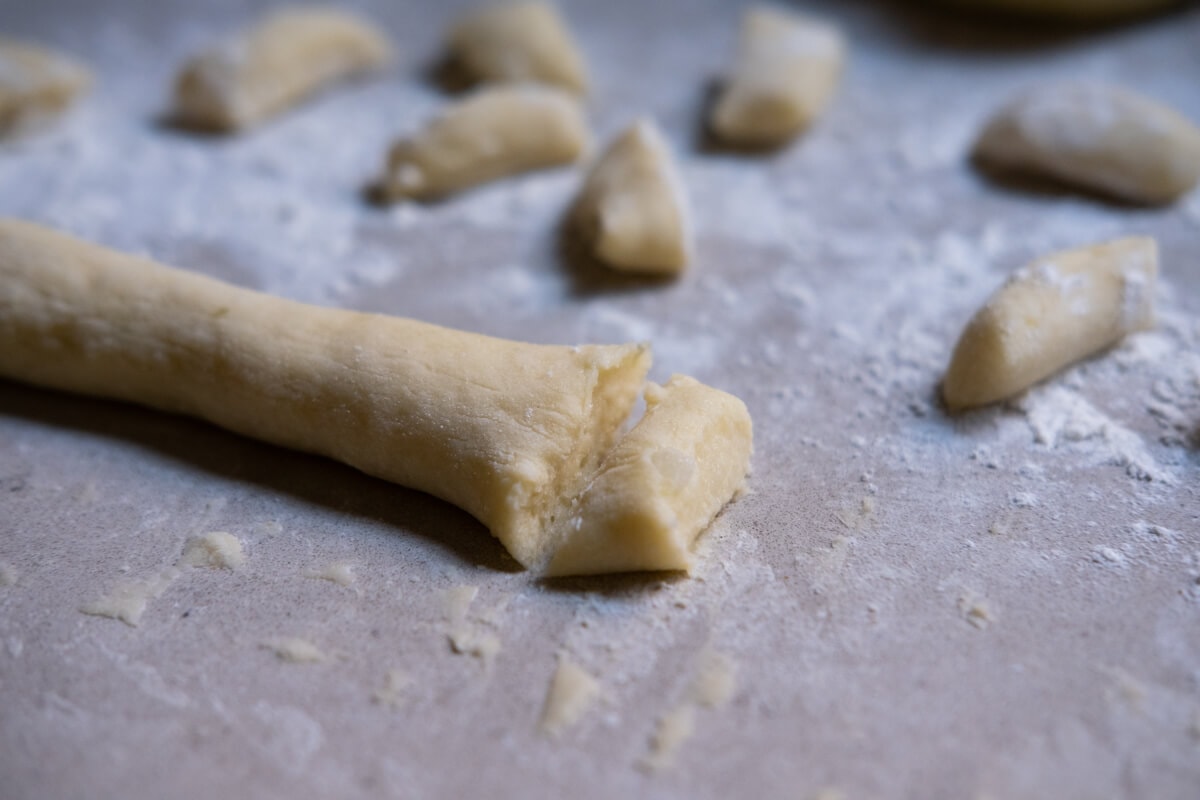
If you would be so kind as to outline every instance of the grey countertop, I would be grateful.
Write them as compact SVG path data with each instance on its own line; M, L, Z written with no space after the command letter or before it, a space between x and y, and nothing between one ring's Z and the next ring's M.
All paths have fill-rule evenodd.
M828 115L794 146L769 157L712 152L696 132L708 85L730 55L739 7L715 1L563 3L593 71L592 123L601 142L638 114L654 115L678 151L698 230L696 262L678 283L622 282L580 259L559 225L581 169L552 170L496 183L438 204L372 208L359 195L395 134L411 129L446 100L425 76L458 3L358 2L396 39L400 60L389 74L335 91L242 138L188 137L159 125L172 72L190 51L255 15L253 2L0 1L5 31L56 45L95 66L98 85L74 113L41 135L0 147L0 210L236 283L311 302L395 313L500 336L546 342L650 340L658 379L682 371L743 397L757 424L752 493L729 508L703 538L694 577L633 576L549 584L518 570L480 525L450 506L318 458L278 450L198 423L128 406L0 383L0 559L13 583L0 588L0 793L7 798L613 796L923 798L1194 798L1200 782L1200 474L1200 192L1167 209L1129 209L1068 192L993 184L971 171L964 156L983 117L1018 88L1049 78L1088 77L1126 84L1200 119L1200 10L1083 33L1022 31L867 2L813 4L847 29L851 64ZM1157 236L1163 252L1159 327L1005 405L950 419L935 403L935 388L961 326L1006 274L1038 254L1134 232ZM148 604L138 628L78 611L124 582L149 580L175 563L188 537L218 529L242 539L249 559L238 571L187 569ZM695 711L694 730L663 770L642 768L660 719L684 703L707 654L723 653L737 674L729 703ZM537 720L560 654L597 677L602 699L557 740L540 733ZM450 648L446 591L478 586L464 624L501 645L491 660ZM281 636L304 637L330 656L320 664L285 663L261 644ZM371 701L393 669L409 679L392 704ZM352 565L351 586L306 576L335 563Z

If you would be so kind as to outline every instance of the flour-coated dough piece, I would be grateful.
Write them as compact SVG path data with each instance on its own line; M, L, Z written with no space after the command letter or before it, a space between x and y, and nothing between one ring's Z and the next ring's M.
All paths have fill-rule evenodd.
M542 346L502 340L395 317L311 306L262 294L107 249L29 223L0 220L0 376L57 389L124 400L202 418L233 431L290 448L326 455L381 478L424 491L460 506L487 526L521 564L532 567L549 554L554 526L612 442L640 392L650 359L646 346Z
M683 375L674 375L665 386L647 385L645 417L610 450L569 515L561 521L565 531L546 572L550 575L572 575L630 571L690 570L693 560L690 546L723 507L743 489L753 448L751 418L740 399Z
M744 14L735 64L725 80L710 116L710 129L719 140L736 146L765 147L782 145L807 128L825 108L833 94L844 66L846 47L844 37L834 25L805 15L765 5L751 8Z
M654 123L648 120L639 120L615 139L592 168L577 199L573 214L580 232L590 243L597 258L618 270L633 272L668 274L678 273L686 266L691 248L691 234L686 196L676 171L670 149Z
M62 112L83 92L90 86L92 79L88 70L70 58L33 44L0 37L0 136L23 131L35 126L41 121Z
M467 13L454 24L448 35L448 48L454 61L474 81L492 83L533 82L550 84L581 94L587 90L587 77L583 59L562 18L553 4L539 0L519 0L515 2L487 5Z
M448 107L416 134L396 142L390 150L385 175L379 186L383 200L396 200L404 198L433 199L512 174L574 162L585 152L589 139L582 107L570 93L547 86L525 84L485 87Z
M329 85L380 68L392 58L392 47L382 32L370 24L346 12L328 8L297 7L274 11L251 27L212 46L188 61L175 81L174 118L179 124L200 129L230 132L248 128L274 116Z
M1154 295L1158 264L1157 242L1148 237L1131 237L1049 255L1018 270L977 312L961 334L942 385L942 396L951 412L981 406L1011 397L1071 364L1110 347L1127 334L1154 326Z
M994 167L1051 177L1086 189L1137 203L1168 204L1192 189L1200 178L1200 127L1172 109L1156 101L1113 86L1088 83L1054 83L1024 93L999 110L982 131L974 149L977 160Z

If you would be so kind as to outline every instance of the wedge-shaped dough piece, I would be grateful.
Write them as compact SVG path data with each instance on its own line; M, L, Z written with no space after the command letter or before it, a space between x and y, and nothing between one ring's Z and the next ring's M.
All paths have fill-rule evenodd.
M175 84L174 119L179 124L200 129L230 132L248 128L274 116L320 90L344 79L380 68L391 59L392 48L380 30L350 14L330 8L299 7L275 11L251 27L193 57L183 68Z
M463 508L487 526L517 560L527 566L537 564L552 543L552 519L562 515L615 436L639 395L650 358L643 345L562 347L511 342L394 317L310 306L258 293L92 245L36 225L0 220L0 375L51 388L119 399L202 418L228 429L283 446L329 456L375 476L430 493Z
M942 395L951 412L983 405L1010 397L1075 362L1112 346L1127 334L1150 328L1154 323L1154 293L1158 267L1157 243L1152 238L1132 237L1049 255L1017 271L972 318L959 339L942 385Z
M66 109L76 97L91 85L91 76L88 70L73 60L35 45L0 37L0 135L6 135L28 129Z
M400 140L391 149L384 178L378 186L383 200L407 198L433 199L512 174L573 162L587 149L588 135L581 105L571 95L558 89L533 84L484 88L445 110L414 136Z
M1191 190L1200 178L1200 127L1165 105L1119 88L1102 84L1064 83L1040 87L1021 95L1000 110L984 128L975 146L975 157L984 165L1054 178L1081 188L1137 203L1166 205Z
M745 13L735 62L711 111L710 126L716 138L730 144L749 147L770 147L782 145L807 128L824 109L834 92L844 65L846 46L842 34L833 25L808 16L767 6L755 6Z
M547 569L549 575L571 575L650 570L689 570L692 564L691 544L724 506L744 487L752 449L752 425L747 409L738 398L678 374L662 388L650 383L645 394L647 409L644 418L610 451L569 516L560 520L566 532Z
M655 125L650 120L640 120L615 139L591 170L576 202L574 216L581 234L590 241L597 257L616 269L633 272L677 274L686 265L691 247L691 236L686 199L669 148Z
M561 16L551 3L527 0L485 6L467 13L454 24L448 36L448 47L453 61L474 81L492 83L531 82L551 84L581 94L587 90L587 78L583 60Z

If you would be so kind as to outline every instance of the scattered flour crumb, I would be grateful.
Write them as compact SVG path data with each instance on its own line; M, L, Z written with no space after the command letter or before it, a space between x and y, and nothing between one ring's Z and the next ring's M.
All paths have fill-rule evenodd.
M680 747L694 733L696 712L701 707L712 709L722 707L732 699L736 689L736 666L730 657L707 647L700 656L696 671L683 702L660 719L655 733L652 738L650 751L638 765L652 772L658 772L672 764Z
M690 693L691 700L698 705L708 708L720 708L728 703L736 691L736 665L728 655L707 649L701 657L701 663L693 680Z
M992 623L994 616L989 603L986 599L981 598L970 592L965 592L957 597L957 607L963 619L977 629L984 630Z
M1158 540L1172 540L1178 537L1179 533L1163 526L1141 520L1133 523L1130 527L1130 532L1134 535L1143 538L1152 538Z
M353 565L342 562L327 565L323 570L310 570L305 573L305 577L326 580L347 587L352 586L357 581L353 571Z
M460 585L447 590L444 596L444 611L446 620L453 625L459 625L465 620L468 610L478 593L478 587L470 585Z
M11 565L0 561L0 588L15 586L19 576L17 570Z
M540 722L541 731L555 738L566 729L575 725L593 705L600 693L600 685L593 676L565 656L560 656L559 663L549 686Z
M1124 566L1126 563L1126 558L1124 554L1114 548L1105 546L1095 548L1092 554L1092 561L1103 564L1110 564L1116 566Z
M1119 701L1137 710L1141 709L1147 694L1145 687L1136 679L1124 670L1119 668L1112 667L1102 669L1112 679L1112 686L1107 690L1106 695L1110 702Z
M240 541L230 533L217 531L191 538L187 541L182 556L176 565L214 568L235 569L245 564L245 555Z
M270 650L282 661L295 664L318 663L326 661L327 657L319 648L308 640L297 637L283 637L264 641L261 646Z
M1030 508L1035 507L1039 504L1039 500L1035 494L1028 492L1018 492L1011 494L1009 499L1012 506L1020 508Z
M171 568L148 580L119 584L106 596L81 607L80 611L84 614L118 619L133 627L137 627L146 609L149 600L159 597L180 574L177 569Z
M406 673L396 668L388 671L384 679L383 686L375 691L372 695L372 702L392 708L398 708L403 699L405 692L412 681Z
M652 739L650 752L639 765L652 772L657 772L669 766L673 763L677 753L683 743L694 734L695 726L695 707L690 703L685 703L660 718L656 731Z
M492 633L473 630L464 627L452 631L448 636L451 648L454 653L464 655L470 655L480 659L486 664L490 665L501 648L501 642L498 636Z

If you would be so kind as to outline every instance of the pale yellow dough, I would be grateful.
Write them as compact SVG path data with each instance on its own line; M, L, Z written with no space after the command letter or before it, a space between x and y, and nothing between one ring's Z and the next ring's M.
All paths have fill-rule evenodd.
M980 134L974 152L977 159L990 166L1054 178L1085 189L1142 204L1168 204L1192 189L1200 178L1200 127L1163 104L1114 86L1087 83L1060 83L1039 87L1020 95L997 112Z
M648 391L649 414L613 449L614 440L640 393L651 358L645 345L567 347L521 344L394 317L310 306L254 292L103 248L26 222L0 219L0 376L63 390L120 399L203 418L228 429L284 446L329 456L376 476L441 497L474 515L527 567L543 564L569 533L574 541L559 566L570 571L685 568L690 541L742 484L749 452L750 419L737 399L678 376L663 390ZM626 512L648 539L644 544L629 532L611 529ZM604 461L578 508L572 505ZM604 547L629 548L629 554L607 552Z
M397 200L402 198L433 199L508 175L574 162L585 152L589 139L582 108L574 96L555 88L530 84L483 88L446 109L413 136L397 141L389 152L385 175L379 186L382 200Z
M560 14L551 3L534 0L486 5L467 13L454 24L448 35L448 48L454 61L475 81L493 83L532 82L551 84L582 95L587 89L587 78L583 60Z
M379 69L392 58L392 47L379 29L351 14L331 8L297 7L274 11L254 25L214 45L187 61L177 78L174 93L174 120L180 124L201 129L231 132L251 127L281 112L322 89L353 76Z
M983 405L1011 397L1072 363L1110 347L1127 334L1150 328L1154 322L1154 295L1158 264L1157 242L1147 237L1132 237L1046 256L1017 271L973 317L960 337L942 385L942 396L951 412Z
M557 737L567 729L577 724L593 705L600 695L600 684L592 675L564 655L560 655L559 663L547 692L540 723L541 731L552 737Z
M547 574L557 576L645 570L691 570L691 546L698 535L744 485L752 452L752 426L748 410L738 398L678 374L664 386L647 385L645 416L607 455L568 517L563 519L563 542L547 567Z
M846 46L842 33L833 25L806 15L766 5L752 7L744 14L735 63L724 82L710 116L710 128L718 139L737 146L766 147L782 145L809 127L831 99L844 66Z
M90 86L92 79L89 71L73 60L37 45L0 37L0 136L26 130L66 109L76 97Z
M592 167L574 207L575 222L584 238L588 240L597 258L618 270L643 273L676 274L686 266L691 248L691 235L686 198L667 144L651 120L639 120L617 137Z

